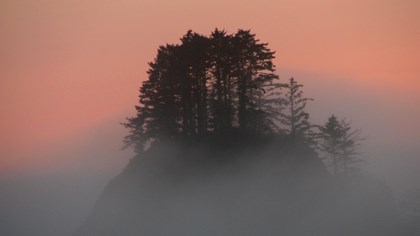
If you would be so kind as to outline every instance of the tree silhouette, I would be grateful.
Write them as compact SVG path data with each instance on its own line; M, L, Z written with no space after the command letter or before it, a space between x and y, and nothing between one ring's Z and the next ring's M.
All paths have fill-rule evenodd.
M332 115L323 126L318 127L320 131L319 135L320 141L319 148L324 154L324 156L331 166L332 170L334 174L347 174L354 170L361 161L358 150L360 146L360 141L362 140L359 130L352 130L350 123L343 120L339 121L336 116Z
M249 30L240 30L235 34L228 34L222 30L215 29L208 37L189 31L181 39L181 44L169 44L165 46L160 46L155 60L149 64L148 78L140 88L139 104L136 108L137 115L128 119L124 124L131 132L124 139L126 146L134 146L139 152L152 142L194 135L204 135L208 133L220 133L232 128L262 132L271 130L272 123L267 105L271 101L264 98L267 93L274 85L273 81L279 77L274 74L275 67L273 63L274 53L267 48L267 44L259 42Z
M261 44L255 39L255 35L250 33L250 31L239 30L233 39L233 42L236 48L235 51L235 55L237 79L236 84L237 88L238 106L238 119L239 127L244 128L249 128L259 130L263 130L268 128L266 123L263 121L267 121L266 113L263 109L263 104L268 101L264 101L264 96L270 86L272 86L273 80L278 78L274 73L274 66L272 62L274 58L274 52L272 52L267 48L267 44Z
M309 133L312 126L309 121L309 114L305 110L306 105L308 101L313 101L313 99L303 97L303 91L300 89L304 86L298 83L292 76L287 84L284 84L284 86L287 91L284 98L283 102L286 107L287 112L279 114L281 118L282 123L287 126L287 130L288 134L292 137L298 137L303 138L309 140L311 135Z

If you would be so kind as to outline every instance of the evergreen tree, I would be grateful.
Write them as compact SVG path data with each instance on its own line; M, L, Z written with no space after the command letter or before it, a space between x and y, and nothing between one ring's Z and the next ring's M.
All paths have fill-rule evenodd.
M258 131L266 131L272 129L272 124L269 118L270 112L266 107L271 102L266 97L268 91L273 85L273 81L278 79L278 76L274 74L275 67L272 61L274 58L274 52L268 49L266 43L259 43L259 40L255 39L255 34L251 34L249 30L238 30L233 39L235 47L236 79L236 87L238 114L238 126L243 129L250 129Z
M265 109L270 102L264 98L273 81L278 78L274 73L274 66L272 62L275 54L267 48L267 44L260 43L250 31L240 30L233 35L217 29L208 37L189 31L181 39L181 44L160 46L155 60L149 64L148 79L144 81L140 89L139 104L136 108L137 115L127 119L125 125L131 131L124 141L127 146L134 145L138 150L142 150L152 142L192 135L201 135L211 132L223 132L228 129L249 129L257 131L265 131L270 130L271 121L269 110Z
M311 140L310 134L310 130L312 126L309 121L309 114L305 110L306 105L308 101L313 101L313 99L303 97L303 91L301 90L302 84L300 84L292 77L287 84L283 84L286 91L285 98L281 101L286 107L286 113L280 113L281 121L287 128L288 134L292 137L296 137L303 138L307 140Z
M212 78L211 81L211 109L213 125L213 130L217 132L233 126L233 121L234 107L232 103L234 99L233 80L234 75L233 72L233 52L232 35L228 35L225 30L218 30L217 28L211 33L210 40L210 66L209 71Z
M359 130L352 130L350 124L344 120L339 121L336 116L332 115L323 126L319 126L320 134L319 132L320 143L319 148L324 155L324 157L330 165L334 174L347 174L354 170L361 161L358 151L362 139Z
M208 108L208 82L209 78L207 72L209 65L209 55L208 48L210 43L208 38L188 30L186 35L181 40L180 50L177 55L175 68L173 68L179 72L177 78L171 78L179 81L177 82L177 91L172 91L178 93L181 99L179 104L183 113L179 119L182 120L182 133L185 135L190 135L198 133L202 134L206 133L208 124L207 110Z
M171 138L175 136L179 128L174 117L176 117L177 110L175 109L176 105L175 93L171 92L174 90L174 81L169 79L174 73L172 64L174 63L174 54L178 46L172 45L168 45L159 47L157 56L154 62L149 63L148 78L140 88L139 105L135 107L137 112L136 117L128 118L124 126L130 129L130 134L124 138L124 142L126 146L134 145L137 151L143 149L148 142L152 142L164 138Z

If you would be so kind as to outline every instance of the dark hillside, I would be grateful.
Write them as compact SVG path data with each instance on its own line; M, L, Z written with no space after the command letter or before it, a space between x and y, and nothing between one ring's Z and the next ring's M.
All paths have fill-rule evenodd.
M276 53L269 49L267 43L262 43L248 30L239 30L233 35L217 28L207 36L189 31L181 38L180 43L159 46L156 59L149 63L148 77L139 88L139 102L134 116L128 118L123 125L130 131L124 140L125 146L134 148L137 154L121 174L111 181L96 204L92 213L78 231L76 236L107 235L147 235L156 236L179 235L188 236L207 235L218 236L247 235L370 236L403 235L393 199L386 189L374 181L355 176L359 162L358 149L361 138L357 130L353 130L349 123L332 115L324 126L311 124L308 113L305 109L306 103L314 100L304 96L301 85L292 77L288 83L280 83L273 62ZM316 145L331 170L331 176L315 151L310 145Z
M303 144L293 144L280 138L272 139L267 137L251 138L244 136L240 145L236 143L221 147L221 144L232 139L212 136L203 141L198 138L181 143L163 144L157 145L133 159L123 172L109 183L87 220L75 235L267 235L393 235L398 227L397 217L393 209L392 199L385 195L372 184L361 187L350 184L341 187L340 182L332 179L314 152Z

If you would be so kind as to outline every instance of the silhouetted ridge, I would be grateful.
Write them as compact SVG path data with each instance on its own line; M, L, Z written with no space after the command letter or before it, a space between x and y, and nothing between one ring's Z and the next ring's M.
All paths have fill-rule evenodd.
M231 225L233 233L240 229L239 222L234 219L243 214L241 204L251 204L267 193L267 197L281 190L282 186L294 186L292 191L304 191L299 189L307 184L295 184L286 176L294 172L300 173L302 177L292 180L297 182L310 180L309 176L322 176L327 174L323 166L313 153L308 153L299 147L298 151L290 146L277 147L278 140L269 142L261 142L254 145L238 145L220 146L220 143L207 140L194 141L190 142L174 143L167 143L151 148L133 159L123 172L108 185L95 207L92 213L77 235L134 235L138 234L155 235L162 235L171 231L176 234L189 235L205 234L204 229L195 228L194 224L205 225L207 220L218 221L209 224L206 230L221 235L227 235L221 220L228 215L226 219ZM300 158L300 165L295 161L300 152L306 152ZM191 220L195 222L189 227L186 222ZM246 142L252 143L251 136ZM247 209L247 214L251 214L251 209ZM208 138L217 141L216 137ZM161 228L156 224L162 224Z
M79 236L92 235L247 235L367 235L393 235L400 230L400 223L391 197L381 190L375 182L363 180L344 181L333 178L326 170L314 151L302 142L288 143L280 138L267 142L263 136L257 145L230 145L226 147L220 145L215 136L209 140L195 140L179 143L162 143L153 147L134 158L122 173L109 183L86 222L75 235Z
M148 77L140 87L139 104L136 108L136 115L128 119L124 124L130 131L124 141L127 146L132 146L137 153L122 173L110 182L97 202L91 214L77 232L75 236L138 235L164 236L171 235L195 236L199 235L224 236L240 235L353 236L385 236L404 235L400 218L396 212L393 198L381 185L360 175L355 167L360 160L357 154L360 140L359 131L351 128L349 123L332 115L323 126L312 125L309 121L309 113L305 111L306 103L313 100L303 96L302 86L293 77L286 83L278 83L273 61L274 52L247 30L239 30L234 34L228 34L222 30L215 29L208 37L189 31L181 39L181 44L169 44L159 47L155 60L149 64ZM330 165L325 166L319 155Z

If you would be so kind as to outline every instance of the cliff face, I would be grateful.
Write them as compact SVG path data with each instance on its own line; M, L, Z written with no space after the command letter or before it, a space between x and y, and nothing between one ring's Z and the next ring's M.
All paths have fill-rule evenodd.
M207 144L159 145L133 159L122 173L110 182L97 202L91 214L75 234L79 236L93 235L284 235L395 235L389 229L396 230L398 222L392 207L392 201L380 191L372 190L373 185L355 186L353 181L337 181L328 174L323 165L312 150L303 145L292 145L279 142L269 142L264 144L217 147Z

